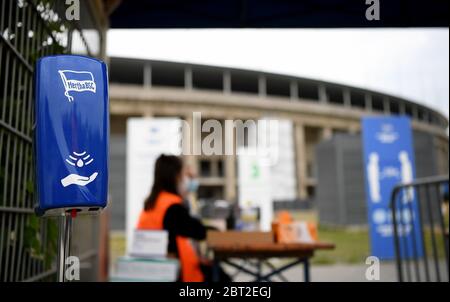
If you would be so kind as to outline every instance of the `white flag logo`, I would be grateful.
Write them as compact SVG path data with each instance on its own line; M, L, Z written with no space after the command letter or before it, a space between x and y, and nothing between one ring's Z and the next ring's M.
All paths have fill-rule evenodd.
M71 102L74 100L73 96L69 95L69 91L74 91L78 92L89 91L95 93L96 91L96 86L92 72L84 71L62 70L58 70L59 73L63 82L65 89L64 95L68 98L69 102Z

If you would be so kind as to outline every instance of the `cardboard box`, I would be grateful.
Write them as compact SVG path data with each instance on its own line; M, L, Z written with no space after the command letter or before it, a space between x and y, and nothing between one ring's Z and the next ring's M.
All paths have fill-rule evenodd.
M277 242L282 243L312 243L318 240L317 232L317 228L315 224L308 222L293 222L289 223L281 223L276 226L276 233L277 231L276 237Z
M228 231L224 232L214 231L209 231L207 234L207 242L209 246L213 246L231 244L236 244L243 243L250 244L257 243L255 244L266 243L274 243L274 237L272 232L252 232Z

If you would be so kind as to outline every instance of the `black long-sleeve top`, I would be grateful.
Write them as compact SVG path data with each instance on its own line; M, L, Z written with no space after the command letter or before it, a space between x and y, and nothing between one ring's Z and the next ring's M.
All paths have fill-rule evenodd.
M191 216L190 215L186 207L180 204L174 204L168 208L165 214L163 221L163 228L168 231L169 239L168 252L178 255L178 252L176 242L176 236L182 236L187 237L198 240L202 240L206 238L207 227L206 227L197 219Z

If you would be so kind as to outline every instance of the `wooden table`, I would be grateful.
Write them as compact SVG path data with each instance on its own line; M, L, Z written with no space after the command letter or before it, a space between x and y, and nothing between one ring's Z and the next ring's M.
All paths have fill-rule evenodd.
M214 253L213 276L214 281L218 281L218 267L221 262L236 268L240 271L244 272L255 277L255 281L271 281L271 277L277 275L281 277L283 281L288 281L280 274L284 271L296 265L303 264L304 270L304 281L309 283L310 279L309 259L314 256L315 250L331 250L335 248L335 245L331 243L318 242L316 243L294 243L290 244L274 243L246 243L220 244L210 245L209 247ZM267 260L271 258L295 258L295 260L278 268L275 267ZM248 263L256 267L256 271L246 268L244 265L231 261L232 258L242 259ZM270 270L269 274L262 274L262 264L269 266ZM250 261L256 258L256 264Z

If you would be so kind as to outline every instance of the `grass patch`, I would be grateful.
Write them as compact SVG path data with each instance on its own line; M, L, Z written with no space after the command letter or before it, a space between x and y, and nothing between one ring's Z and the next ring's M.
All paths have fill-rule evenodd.
M333 250L318 251L312 259L312 263L317 264L324 264L347 263L352 264L361 263L365 263L365 259L370 255L368 230L364 228L351 229L345 228L334 228L321 226L318 233L320 241L335 243L336 248Z
M321 241L334 243L337 247L333 250L318 251L312 259L312 264L323 264L348 263L352 264L359 263L365 263L365 259L370 255L368 228L355 228L335 227L319 226L318 232L319 240ZM317 211L311 210L307 211L300 211L290 212L294 220L318 223L319 220Z
M434 232L435 241L437 252L438 258L442 260L445 256L444 240L442 232L439 230L435 229ZM433 248L432 235L431 228L425 226L424 231L424 238L427 255L430 259L435 256L431 253L433 252Z

